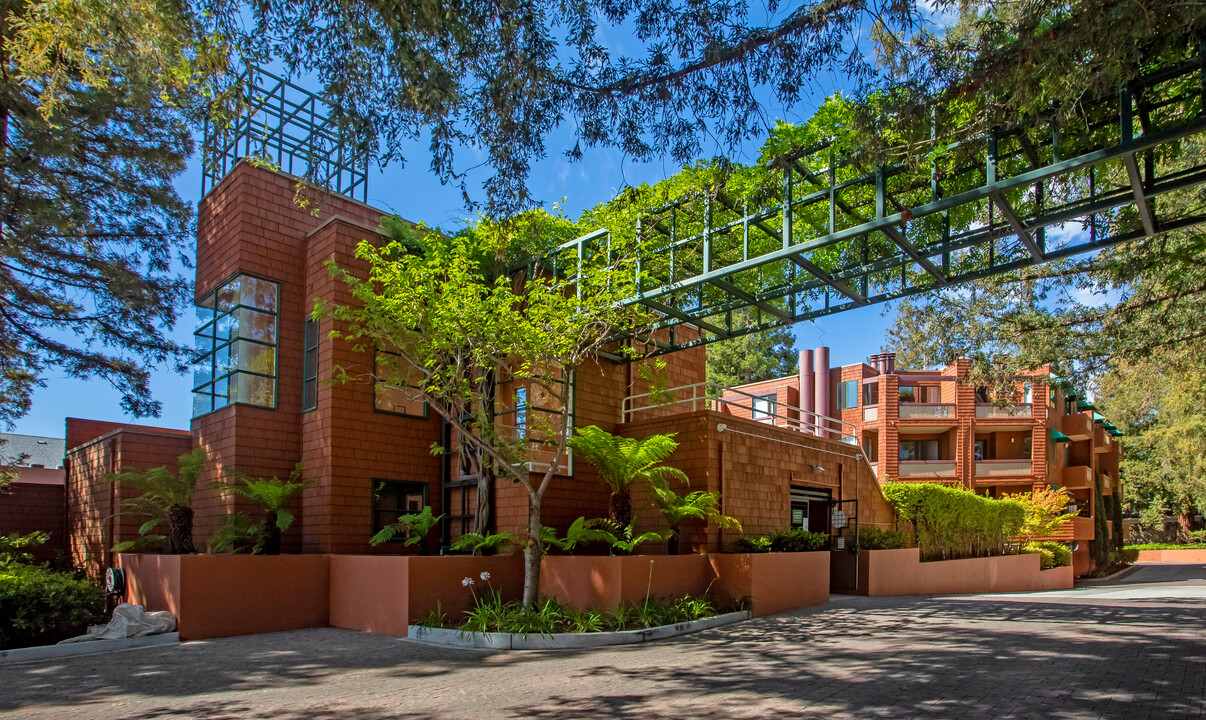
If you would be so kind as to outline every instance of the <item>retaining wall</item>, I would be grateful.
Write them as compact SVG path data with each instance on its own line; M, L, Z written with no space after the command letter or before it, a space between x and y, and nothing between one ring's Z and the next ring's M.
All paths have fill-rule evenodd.
M1034 553L930 562L921 562L918 548L904 549L864 551L857 556L841 551L832 554L836 590L874 596L935 595L999 593L1071 589L1075 580L1072 566L1042 570L1040 556ZM857 588L850 583L855 576L854 566L857 561Z

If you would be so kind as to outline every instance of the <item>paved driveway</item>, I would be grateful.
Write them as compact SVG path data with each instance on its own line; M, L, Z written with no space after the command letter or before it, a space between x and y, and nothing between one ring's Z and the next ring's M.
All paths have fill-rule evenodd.
M1145 568L1116 584L1060 593L930 599L841 598L814 610L755 621L654 645L569 653L500 653L440 650L366 634L327 629L238 638L0 668L0 716L30 718L278 718L282 719L605 718L648 720L735 718L1126 718L1206 717L1206 565Z

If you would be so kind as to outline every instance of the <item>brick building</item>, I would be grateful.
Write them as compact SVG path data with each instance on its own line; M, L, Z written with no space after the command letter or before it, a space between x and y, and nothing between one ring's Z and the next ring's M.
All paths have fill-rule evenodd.
M1077 573L1089 570L1089 542L1098 540L1095 530L1098 486L1109 518L1109 533L1120 532L1118 498L1119 431L1046 368L1019 378L1008 403L993 402L986 390L966 383L969 361L961 360L940 370L914 371L896 370L894 354L884 353L857 364L830 368L828 348L801 351L797 375L745 385L725 393L725 399L748 399L751 411L733 411L761 422L798 427L805 433L857 442L870 462L879 481L942 482L994 497L1050 486L1069 489L1079 516L1055 539L1072 543Z
M371 548L367 541L381 525L427 504L444 517L443 543L469 528L477 502L471 469L462 468L455 452L433 456L432 445L455 449L456 439L437 415L395 390L368 382L327 383L336 365L354 377L389 359L383 353L357 352L343 340L331 339L332 319L312 320L314 300L350 304L349 290L326 269L329 260L364 277L368 267L353 256L357 242L376 239L381 211L339 194L317 197L317 215L293 202L298 179L241 161L205 196L199 205L196 296L198 352L190 433L68 421L68 444L72 545L76 561L96 569L110 561L104 547L130 538L137 523L105 520L121 497L100 476L116 467L167 464L193 444L205 447L208 461L194 504L196 541L202 545L224 515L246 507L212 489L211 484L233 469L252 476L286 476L300 460L308 483L295 524L285 536L285 551L313 553L402 553L398 543ZM649 386L635 367L601 358L578 368L569 379L573 423L630 435L677 431L682 446L669 461L689 474L692 488L721 491L724 510L755 532L786 526L804 507L815 529L828 530L830 509L841 506L866 523L891 526L893 517L859 448L838 441L770 427L734 416L732 409L682 400L668 405L641 406ZM561 529L579 516L604 516L609 494L588 464L571 460L565 474L557 477L543 499L544 523ZM493 530L521 534L527 523L527 497L521 486L499 481L493 491ZM667 378L672 387L700 389L704 382L704 346L668 355ZM501 402L519 418L541 411L537 390L510 383L500 387ZM685 533L684 546L717 550L728 538L699 526ZM644 510L642 523L655 524L655 510Z
M6 494L0 494L0 535L16 534L25 535L39 531L49 534L49 541L31 552L37 562L52 561L67 548L64 509L64 467L65 443L63 438L6 433L0 433L0 467L16 473L16 480Z

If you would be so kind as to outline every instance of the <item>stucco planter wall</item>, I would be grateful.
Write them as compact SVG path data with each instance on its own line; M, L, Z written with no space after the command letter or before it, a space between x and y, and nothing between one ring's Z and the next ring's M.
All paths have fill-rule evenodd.
M716 576L707 556L700 554L681 555L631 556L549 556L543 559L541 571L541 592L579 610L588 608L609 609L624 603L638 602L648 597L669 597L687 594L699 595L708 591Z
M1206 549L1181 549L1177 550L1140 550L1137 562L1193 563L1206 563Z
M829 553L825 552L722 554L707 556L716 577L716 589L734 599L751 598L754 617L760 617L827 602L829 598Z
M833 564L839 568L834 577L840 578L842 592L855 592L850 583L854 576L854 565L857 561L858 593L873 596L931 595L998 593L1069 589L1073 588L1074 572L1072 566L1042 570L1038 553L930 562L921 562L918 548L904 549L864 551L857 556L843 552L833 552Z
M327 626L329 614L329 561L327 555L291 555L269 556L232 555L174 555L120 554L118 563L126 572L128 586L127 601L154 610L168 610L176 616L180 639L192 640Z

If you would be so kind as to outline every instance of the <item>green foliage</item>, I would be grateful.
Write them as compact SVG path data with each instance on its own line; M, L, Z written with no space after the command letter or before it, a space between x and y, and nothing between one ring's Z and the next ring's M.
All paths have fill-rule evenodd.
M655 531L649 531L637 534L635 530L635 521L615 532L615 540L612 545L613 553L621 555L630 555L641 545L653 542L659 542L667 537L666 533Z
M1188 543L1201 544L1206 544L1206 529L1201 530L1196 530L1190 531L1186 534Z
M21 535L17 533L11 533L6 536L0 536L0 568L18 565L27 565L33 563L33 555L29 551L46 543L50 539L46 532L36 531L25 535Z
M770 548L772 552L805 552L825 550L829 548L830 539L828 533L812 532L798 528L782 528L769 533Z
M549 526L543 526L541 530L542 540L546 547L553 547L565 552L571 552L579 545L589 543L605 543L610 547L616 543L617 539L613 531L616 526L611 521L604 519L588 519L580 517L571 523L563 538L558 537L555 529Z
M431 506L424 506L421 512L404 514L400 516L396 522L384 527L370 540L370 544L374 546L391 541L400 534L404 539L404 546L419 545L422 554L427 554L427 537L444 516L433 516ZM470 535L463 536L458 543L451 547L455 550L477 550L476 545L485 541L480 535L472 544L463 547L457 547Z
M70 575L32 566L14 565L0 568L0 649L54 643L69 636L82 633L87 623L95 619L103 610L103 595L101 589L90 582Z
M908 547L908 539L903 533L893 530L884 530L872 527L859 529L857 541L859 550L877 550L898 549Z
M237 473L233 480L214 483L216 487L222 494L248 498L262 509L264 517L257 531L249 531L247 519L230 516L219 530L219 541L216 547L211 537L211 547L228 548L241 540L251 540L253 554L278 555L281 548L281 534L291 526L295 518L290 508L311 484L300 480L304 465L299 461L287 480L276 478L256 478Z
M263 538L263 525L253 520L243 512L235 512L222 517L217 527L208 540L208 548L211 553L219 553L230 552L236 554L247 550L252 554L261 554Z
M798 354L795 348L795 336L790 328L776 328L768 330L756 332L709 344L706 349L706 369L708 382L730 387L792 375L797 372ZM747 314L737 314L733 323L739 327L753 325L753 320Z
M1109 522L1107 516L1103 490L1103 481L1100 473L1095 473L1094 514L1095 540L1090 542L1090 549L1098 565L1104 565L1108 563L1110 550L1109 543Z
M1004 495L1003 499L1017 502L1025 508L1025 520L1018 534L1023 542L1029 542L1037 538L1049 536L1077 515L1065 511L1072 499L1072 495L1067 489L1046 487L1038 490Z
M475 607L467 612L458 629L464 632L497 632L527 635L537 634L601 632L640 629L675 624L714 616L730 610L720 609L705 595L699 597L687 595L674 598L651 598L638 602L624 604L605 612L592 608L580 610L563 605L554 598L542 597L533 605L525 605L516 601L504 602L500 592L492 588L475 595Z
M1000 555L1009 539L1017 535L1025 520L1025 508L1017 502L991 499L965 490L931 483L890 483L884 486L884 495L893 505L902 520L911 523L923 560L933 560Z
M471 552L476 555L497 550L513 542L512 535L506 532L491 534L484 534L472 532L462 534L458 540L451 544L450 549L455 552Z
M720 497L718 493L703 491L694 491L681 496L676 493L660 478L654 480L651 484L655 504L662 513L669 527L668 550L669 554L677 554L680 527L689 520L699 520L711 522L721 529L742 530L738 519L720 513Z
M1041 569L1070 566L1072 562L1072 552L1067 546L1054 542L1029 542L1021 547L1021 553L1038 553L1041 557Z
M431 611L415 622L415 624L425 628L440 628L445 627L448 621L447 614L443 611L441 602L437 600L437 608Z
M117 472L106 475L105 479L142 494L122 501L121 512L142 516L148 519L139 527L139 534L148 538L147 543L161 539L166 542L168 554L187 554L195 552L192 536L193 511L190 506L206 459L204 449L199 447L178 457L178 469L175 473L163 466L144 471L132 468L124 468ZM117 552L139 547L138 543L132 541L113 548ZM167 525L167 534L163 536L151 533L161 524Z
M571 445L575 452L597 468L599 480L611 488L613 493L609 506L609 519L621 528L632 522L632 513L629 493L632 486L639 483L667 485L671 480L687 482L687 476L680 469L660 464L678 448L674 433L653 435L640 439L617 436L593 425L577 429Z
M734 542L734 551L741 553L766 553L771 551L771 542L770 538L764 535L748 534L743 533L737 536Z
M1127 545L1122 549L1126 551L1159 550L1206 549L1206 543L1190 543L1186 544L1176 543L1145 543L1141 544Z

